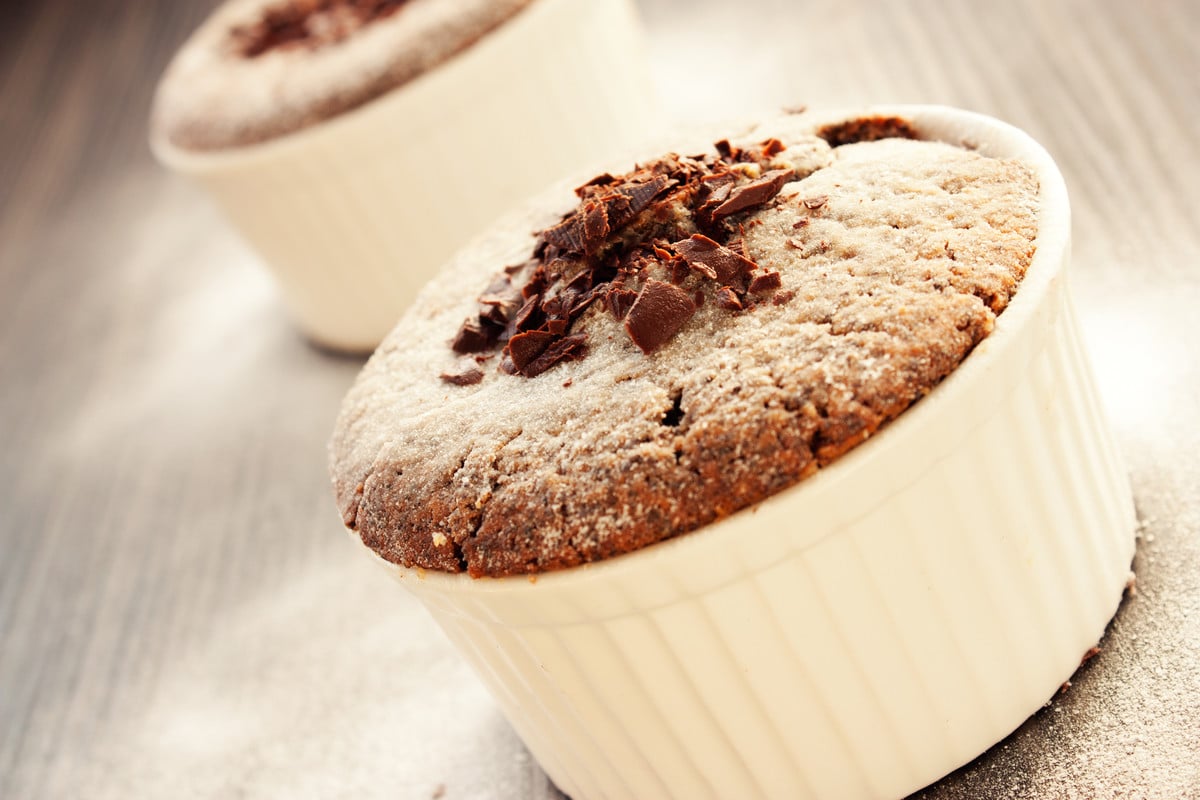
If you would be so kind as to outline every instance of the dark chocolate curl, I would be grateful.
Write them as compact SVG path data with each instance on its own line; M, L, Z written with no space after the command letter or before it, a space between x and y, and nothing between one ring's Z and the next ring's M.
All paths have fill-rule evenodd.
M526 367L545 351L556 337L553 333L546 331L528 331L517 334L509 340L506 353L511 359L517 371L523 373Z
M625 318L625 328L632 341L645 353L650 354L671 339L696 311L695 303L686 291L669 283L649 278Z
M618 288L608 292L606 296L606 302L609 310L616 319L623 320L627 315L638 295L636 291Z
M493 341L481 324L479 318L465 320L453 340L451 347L454 352L462 354L481 352L490 348Z
M672 186L676 185L676 181L670 180L662 176L655 176L649 180L641 183L634 183L621 186L616 190L629 200L631 213L636 215L653 201L661 193Z
M716 301L718 306L723 309L730 311L739 311L743 310L743 306L739 297L729 286L719 288L716 294Z
M748 291L751 293L760 293L768 291L772 291L781 287L781 275L777 272L769 272L754 276L749 285Z
M604 242L610 231L607 208L603 202L595 202L587 206L584 212L583 223L583 238L584 254L590 256L596 253Z
M688 239L673 243L672 248L691 265L695 264L698 271L706 272L711 271L721 284L731 286L740 291L745 291L750 274L757 266L754 262L721 245L717 242L701 234L694 234Z
M771 200L794 175L793 170L782 169L770 171L758 179L734 188L727 199L711 212L712 218L717 221L734 214L758 207Z
M562 361L573 360L583 357L586 353L586 336L582 334L573 334L556 340L539 356L527 364L520 373L526 377L534 377L541 374Z
M608 223L612 232L618 231L632 220L636 216L629 198L621 194L612 194L601 199L606 207Z
M541 236L550 244L570 253L582 253L584 249L584 239L581 221L577 213L572 213L561 222L556 225L542 231Z
M601 301L642 351L649 354L666 344L710 297L718 307L737 312L755 307L773 292L773 302L787 302L778 273L762 271L743 251L746 220L722 221L733 215L754 210L771 201L794 175L793 170L774 170L750 181L737 164L755 162L765 167L765 161L787 148L781 140L769 139L744 151L724 139L716 144L717 152L691 157L669 154L621 175L602 173L576 189L577 206L539 234L527 262L505 267L480 296L477 315L464 322L450 345L457 354L475 354L479 364L499 353L498 370L509 375L537 376L565 360L583 357L587 350L585 333L572 331L594 302ZM484 378L475 364L444 372L443 382L468 386ZM815 211L815 198L805 204Z

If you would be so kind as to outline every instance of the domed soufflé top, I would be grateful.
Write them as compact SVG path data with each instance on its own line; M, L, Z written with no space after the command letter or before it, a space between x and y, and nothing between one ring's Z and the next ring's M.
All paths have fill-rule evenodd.
M615 556L692 531L788 488L857 446L935 387L987 334L1016 291L1035 251L1039 185L1028 166L922 137L907 120L891 117L856 118L824 125L791 114L760 123L701 152L685 148L642 163L626 174L604 174L499 227L464 251L425 290L366 366L345 401L331 445L333 483L344 522L384 559L408 566L490 577L555 570Z
M254 144L288 134L356 108L402 85L460 53L527 6L532 0L247 0L231 0L220 7L181 48L160 82L151 123L153 135L187 151L208 151Z

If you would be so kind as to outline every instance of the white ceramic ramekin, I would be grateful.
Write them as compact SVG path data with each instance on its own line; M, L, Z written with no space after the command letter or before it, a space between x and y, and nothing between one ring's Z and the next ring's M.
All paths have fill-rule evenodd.
M640 31L630 0L535 0L529 7L441 66L361 107L297 132L262 144L210 152L184 151L155 134L151 145L162 163L195 179L211 193L231 221L271 267L294 319L313 340L339 350L370 351L394 324L417 291L458 247L503 213L551 183L598 160L633 147L660 126L661 117L651 87Z
M1063 180L1047 153L1025 134L1005 124L971 113L933 106L866 109L909 118L925 137L972 145L988 155L1024 158L1039 174L1042 206L1036 256L1012 304L998 319L995 330L948 379L886 429L814 477L718 524L626 556L536 578L475 579L382 565L420 598L490 688L517 732L557 785L575 800L678 798L899 798L943 776L1001 740L1049 699L1096 644L1121 600L1133 556L1135 521L1130 488L1098 405L1068 293L1069 208Z

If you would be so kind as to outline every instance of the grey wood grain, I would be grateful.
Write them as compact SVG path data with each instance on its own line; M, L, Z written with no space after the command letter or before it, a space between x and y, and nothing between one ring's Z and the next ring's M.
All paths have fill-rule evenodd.
M315 351L293 334L266 276L201 195L154 165L143 143L152 85L175 48L212 2L47 2L0 5L0 798L173 797L551 798L557 795L431 622L344 542L326 483L324 446L335 411L360 362ZM658 87L673 115L702 122L795 103L938 102L980 110L1024 127L1052 151L1066 175L1075 207L1074 286L1096 372L1129 466L1145 526L1139 550L1139 594L1124 605L1098 657L1078 675L1072 688L998 747L926 792L926 797L1200 797L1200 686L1193 682L1200 659L1200 340L1193 326L1200 288L1200 5L1190 0L955 2L644 0L643 9Z

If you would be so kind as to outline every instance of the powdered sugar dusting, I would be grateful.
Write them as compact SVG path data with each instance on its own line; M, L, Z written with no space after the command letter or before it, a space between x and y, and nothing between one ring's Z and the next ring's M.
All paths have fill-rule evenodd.
M265 11L278 6L282 0L233 0L219 8L179 51L159 86L152 125L156 134L185 149L204 150L251 144L288 133L360 105L442 63L523 9L531 0L411 0L394 13L358 28L341 40L322 47L289 47L272 49L250 59L244 56L236 32L257 24Z
M469 252L418 298L415 308L375 354L348 398L333 443L334 472L344 513L369 546L397 563L491 575L559 568L627 551L715 520L796 482L858 443L933 387L988 331L1031 260L1036 229L1037 185L1027 167L934 142L887 140L831 149L814 136L767 125L750 142L774 135L790 146L780 156L802 153L797 180L785 187L776 203L744 219L746 256L779 272L792 301L735 314L706 301L672 340L648 357L629 341L619 321L595 306L576 325L588 338L588 355L531 379L502 374L490 360L478 385L451 388L438 378L462 359L446 345L496 271L529 258L533 231L555 221L569 199L511 225ZM788 248L781 240L799 234L812 249ZM800 214L811 219L802 233L792 227ZM439 531L449 540L441 547L431 537Z

